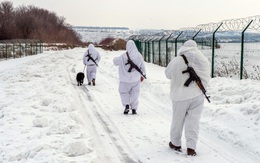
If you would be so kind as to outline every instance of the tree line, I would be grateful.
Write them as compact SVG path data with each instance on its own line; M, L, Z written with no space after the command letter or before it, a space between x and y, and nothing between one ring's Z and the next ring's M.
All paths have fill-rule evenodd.
M65 18L59 16L55 13L44 9L33 6L20 6L16 8L13 7L13 3L9 1L5 1L0 3L0 40L19 39L38 39L46 43L64 43L76 45L80 45L83 44L81 40L81 36L77 32L72 29L70 25L65 22Z

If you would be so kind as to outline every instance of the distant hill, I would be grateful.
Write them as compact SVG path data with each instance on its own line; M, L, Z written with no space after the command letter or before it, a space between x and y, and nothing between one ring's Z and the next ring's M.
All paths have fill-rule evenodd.
M93 42L98 43L103 39L109 37L126 39L133 35L142 35L145 37L149 37L154 36L158 37L166 35L166 36L172 34L170 33L179 32L181 31L167 30L162 30L164 29L159 30L147 29L132 30L126 27L104 27L82 26L73 26L72 28L79 34L81 35L82 41L87 42ZM241 42L241 31L226 31L222 32L216 32L215 36L219 43L220 42L234 43ZM248 31L249 32L245 32L244 39L245 42L260 42L260 32L256 32ZM212 39L212 33L203 33L205 34L200 33L197 37L210 39L211 37ZM190 36L186 37L186 36L181 35L183 36L179 38L181 39L189 39L192 37ZM173 38L175 37L173 34Z
M144 29L130 29L127 27L102 27L84 26L73 26L72 29L74 29L81 37L83 42L89 42L98 43L104 39L110 37L115 38L128 39L130 36L135 35L154 35L159 33L163 31L163 30Z
M125 39L134 34L134 31L126 27L102 27L84 26L73 26L72 29L74 30L80 35L83 42L89 42L98 43L104 39L109 37L114 38L118 38Z
M241 32L227 31L226 32L222 32L216 33L216 36L220 43L221 42L227 42L232 43L241 42L242 36ZM260 42L260 33L252 32L245 32L244 37L244 41L247 42Z
M105 27L91 26L73 26L73 29L80 31L78 30L101 30L99 31L108 30L129 30L129 28L125 27Z

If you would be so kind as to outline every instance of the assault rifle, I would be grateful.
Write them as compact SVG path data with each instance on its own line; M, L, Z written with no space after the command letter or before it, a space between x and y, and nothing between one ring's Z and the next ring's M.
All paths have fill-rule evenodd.
M88 57L87 61L92 60L98 67L98 65L95 60L91 57L91 53L90 55L88 50L88 54L85 56Z
M186 65L187 63L188 68L187 66L187 70L181 72L184 74L185 73L189 73L190 76L184 84L184 85L188 87L191 82L193 81L197 82L196 83L203 93L210 104L210 102L209 98L211 97L206 95L206 91L202 83L200 78L196 73L194 69L192 67L188 66L188 62L185 56L184 55L180 55L184 58Z
M146 80L147 78L146 77L140 69L130 58L128 52L126 52L126 53L128 60L126 64L124 65L130 64L130 69L129 67L128 72L131 72L134 67Z

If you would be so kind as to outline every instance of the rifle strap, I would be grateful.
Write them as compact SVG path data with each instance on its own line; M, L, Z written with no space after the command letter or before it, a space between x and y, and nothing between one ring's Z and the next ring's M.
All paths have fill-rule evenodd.
M189 63L185 55L183 53L181 56L184 60L185 64L189 67L188 63Z
M92 54L89 54L89 50L88 49L86 57L88 57L87 61L91 60L90 59L90 55Z
M132 62L128 62L131 61L130 57L127 51L126 53L128 61L125 65L130 64L130 66L128 70L128 72L132 72L131 71L133 67L134 66L130 63Z
M131 60L127 51L126 53L128 60Z

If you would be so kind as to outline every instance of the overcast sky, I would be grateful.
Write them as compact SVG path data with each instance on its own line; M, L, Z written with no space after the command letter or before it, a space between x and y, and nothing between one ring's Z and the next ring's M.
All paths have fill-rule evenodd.
M172 30L189 27L195 27L201 24L206 24L212 22L216 23L222 20L251 17L250 16L260 15L260 0L8 0L13 2L14 7L25 5L33 5L54 12L59 16L65 17L68 24L75 26L95 26L118 27L128 27L131 29L172 29ZM0 0L0 2L7 1L5 0Z

